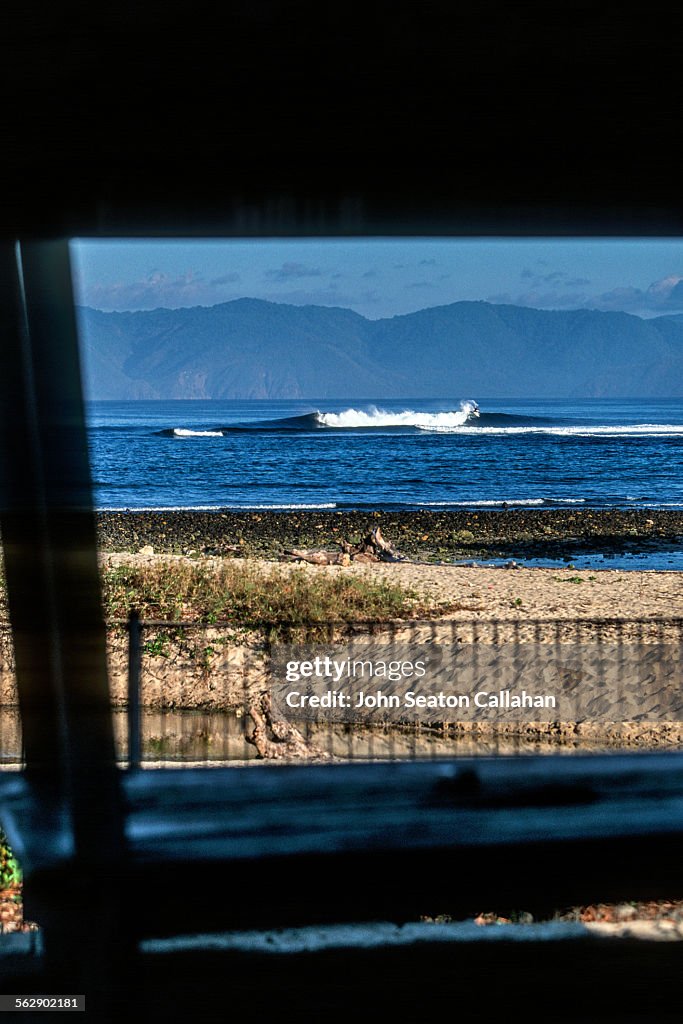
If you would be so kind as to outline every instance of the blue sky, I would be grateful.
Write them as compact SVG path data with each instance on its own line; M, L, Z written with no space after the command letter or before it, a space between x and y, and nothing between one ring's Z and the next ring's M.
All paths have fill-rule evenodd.
M200 241L76 240L71 244L77 303L105 310L128 310L207 305L248 297L295 304L315 304L350 308L371 319L408 313L419 309L464 300L482 300L552 309L586 308L624 311L646 317L683 311L683 239L388 239L223 240Z

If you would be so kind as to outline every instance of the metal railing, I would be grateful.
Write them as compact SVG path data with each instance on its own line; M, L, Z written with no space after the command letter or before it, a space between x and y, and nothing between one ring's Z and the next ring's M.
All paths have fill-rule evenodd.
M128 761L131 767L142 764L141 713L150 714L142 675L145 662L170 660L163 644L176 645L176 665L169 665L168 677L189 672L197 684L186 709L167 705L157 679L157 721L168 741L156 743L159 759L188 757L181 738L174 752L165 727L190 716L188 727L207 731L204 758L195 746L193 760L215 761L274 756L317 759L410 759L459 755L589 751L609 749L675 749L683 743L683 715L673 699L682 690L683 623L682 619L520 620L413 620L341 622L256 622L237 631L229 622L200 626L196 622L142 621L134 613L126 624L129 634L128 717ZM540 716L535 710L517 718L465 715L462 710L439 712L439 716L376 716L369 721L339 720L328 714L283 718L257 703L273 681L273 660L278 651L307 651L318 651L438 650L440 656L466 653L471 676L492 674L491 655L496 657L495 673L528 680L530 666L568 664L590 698L597 662L603 686L620 684L611 705L605 706L606 693L598 693L578 721L559 710ZM197 650L211 653L197 670ZM227 631L227 644L219 651L211 644L222 644L221 630ZM183 637L186 645L185 662L177 649ZM218 741L211 750L212 728L218 730ZM253 744L260 729L262 743ZM147 743L147 761L154 756Z
M633 698L659 676L668 680L669 690L682 691L683 619L475 620L454 619L335 622L257 622L238 626L229 622L199 623L195 621L141 620L134 611L129 618L107 622L112 704L118 760L132 768L154 763L233 763L278 757L284 760L397 760L477 755L591 752L606 750L679 749L683 744L683 715L674 708L658 707L656 699L633 712ZM346 651L356 644L433 650L444 657L467 654L469 673L490 679L492 652L506 660L502 671L516 675L534 665L572 658L571 670L577 678L594 678L596 661L632 689L623 713L618 701L611 716L593 706L578 720L560 712L514 719L448 709L437 717L389 715L345 722L327 714L283 718L258 702L272 685L274 660L282 649ZM22 762L19 710L8 698L11 666L6 655L3 670L4 706L0 708L0 757L5 764Z

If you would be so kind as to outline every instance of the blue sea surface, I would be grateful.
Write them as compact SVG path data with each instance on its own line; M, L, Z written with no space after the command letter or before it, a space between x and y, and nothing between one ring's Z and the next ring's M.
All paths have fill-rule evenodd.
M541 401L478 398L479 416L472 400L320 401L169 401L95 402L88 405L90 447L96 506L101 509L384 509L569 508L636 508L683 509L683 403L680 399Z

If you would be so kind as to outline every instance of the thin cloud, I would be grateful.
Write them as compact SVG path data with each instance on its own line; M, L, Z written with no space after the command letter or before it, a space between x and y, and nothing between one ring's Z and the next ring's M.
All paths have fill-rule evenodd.
M219 286L239 282L241 278L240 274L236 272L231 272L211 280L210 283L213 286Z
M96 308L112 310L151 309L164 306L172 308L216 302L216 293L202 276L191 270L178 277L173 277L160 271L155 270L144 278L130 282L120 282L109 283L97 282L86 287L84 297L86 304Z
M625 285L597 294L590 292L584 287L592 282L586 278L574 278L562 280L563 275L550 274L539 277L524 270L521 275L532 282L531 287L519 294L498 293L487 296L487 301L498 304L508 304L547 309L567 309L586 308L604 311L620 311L642 316L663 315L670 313L683 312L683 275L674 274L654 282L646 289ZM564 288L544 288L546 281L564 284Z
M555 270L541 274L526 266L521 272L520 277L524 280L532 281L532 287L536 288L553 284L558 286L561 282L565 287L579 287L591 284L589 279L580 277L570 278L567 272L559 270Z
M271 280L281 281L311 277L319 277L323 275L321 269L314 267L310 267L298 262L294 262L286 261L278 268L266 271L265 276Z
M492 294L486 297L486 301L497 304L515 305L543 309L564 309L579 308L591 303L587 295L581 292L568 292L553 290L533 289L520 294L502 293Z
M651 314L663 314L683 311L683 275L670 275L651 284L647 289L643 290L633 287L616 288L597 297L598 308L609 310L618 309L629 312Z

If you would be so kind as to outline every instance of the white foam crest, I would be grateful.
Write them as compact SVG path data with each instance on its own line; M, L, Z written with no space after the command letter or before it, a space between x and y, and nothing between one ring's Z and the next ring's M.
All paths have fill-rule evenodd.
M429 425L415 424L418 428L430 432L480 435L513 435L536 434L558 436L597 437L647 437L651 436L664 437L671 437L683 435L683 425L658 424L610 425L584 426L529 426L487 427L453 426L437 424Z
M337 507L335 502L327 503L273 504L247 504L239 505L235 504L195 505L181 505L159 506L155 505L137 506L97 506L99 511L108 512L180 512L203 511L224 511L279 510L309 510L333 508Z
M309 510L319 509L336 508L336 502L327 502L327 503L265 504L231 505L225 507L235 510L235 509L244 511L253 510Z
M467 507L538 506L546 504L556 505L561 504L578 504L585 503L586 499L582 498L535 498L523 499L505 499L487 500L483 499L467 501L463 500L450 500L425 502L421 504L425 507L439 506L444 507Z
M438 413L431 413L408 410L394 412L372 407L367 411L350 408L338 413L316 412L316 419L322 426L337 428L418 427L422 429L446 429L451 430L465 424L470 417L479 415L477 404L471 401L463 401L457 411Z
M124 512L128 513L149 512L179 512L202 511L221 511L226 506L217 504L215 505L169 505L165 506L153 505L132 506L128 505L109 505L97 506L97 511L108 512Z
M183 428L174 428L173 435L177 437L223 437L222 431L200 430L194 430Z
M542 505L546 502L544 498L539 498L535 499L484 500L460 501L435 501L420 503L425 507L442 506L465 507L487 507L510 506L535 506Z

